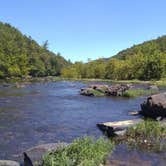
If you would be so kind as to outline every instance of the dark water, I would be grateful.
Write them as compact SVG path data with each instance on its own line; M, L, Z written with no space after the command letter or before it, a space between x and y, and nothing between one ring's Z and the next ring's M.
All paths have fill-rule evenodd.
M139 104L146 98L140 97L142 98L131 99L104 97L100 98L92 97L87 97L79 95L80 88L87 85L79 82L72 82L60 81L62 82L38 83L33 83L28 85L24 88L19 89L6 87L0 88L0 159L14 159L16 155L35 145L46 143L63 141L70 142L75 138L87 135L92 135L96 137L103 136L96 126L97 123L101 122L122 120L135 118L137 117L128 116L128 112L132 110L140 110ZM148 156L150 154L144 154L144 156ZM116 153L118 156L118 148ZM161 157L163 155L157 155Z

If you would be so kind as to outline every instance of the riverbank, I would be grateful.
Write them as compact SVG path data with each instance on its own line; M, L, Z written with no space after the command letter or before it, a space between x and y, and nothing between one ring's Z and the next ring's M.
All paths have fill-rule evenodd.
M152 85L150 84L154 85L166 87L166 78L163 78L159 80L151 80L147 81L139 80L116 80L100 79L67 79L73 81L73 80L76 81L82 81L86 83L87 82L103 82L107 83L122 84L131 84L129 83L138 84L143 84L148 85L146 84Z
M88 82L104 82L108 83L123 84L127 84L131 83L136 84L150 84L160 86L166 87L166 78L163 78L159 80L151 80L147 81L139 80L133 79L135 80L118 80L102 79L91 79L83 78L79 79L69 78L65 78L57 76L48 76L46 77L27 77L23 78L17 77L12 78L0 79L0 83L17 83L15 82L21 83L32 82L36 82L53 81L81 81L85 83Z

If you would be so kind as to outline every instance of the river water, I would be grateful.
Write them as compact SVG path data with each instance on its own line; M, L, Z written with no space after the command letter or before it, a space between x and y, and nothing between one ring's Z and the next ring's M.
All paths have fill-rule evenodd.
M59 82L35 83L27 84L24 88L4 87L0 87L0 159L15 159L17 155L21 154L24 151L33 146L46 143L50 143L62 141L67 142L71 142L74 138L85 136L85 135L98 137L102 136L102 132L96 127L97 123L109 121L114 121L137 118L136 117L127 115L129 111L140 109L140 105L146 98L142 97L131 99L116 97L88 97L79 95L79 89L88 85L80 82L58 81ZM154 154L157 155L154 165L156 161L166 162L166 158L165 154ZM121 155L122 152L126 153L122 147L118 147L113 155L116 156ZM145 153L143 157L153 161L153 154Z

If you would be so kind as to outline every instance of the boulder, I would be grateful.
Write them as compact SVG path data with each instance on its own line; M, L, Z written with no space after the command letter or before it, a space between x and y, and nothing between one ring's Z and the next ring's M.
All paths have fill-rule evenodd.
M80 92L81 95L90 96L95 96L93 92L93 89L91 88L82 88Z
M151 85L147 88L150 90L159 91L159 90L158 86L154 85Z
M159 94L153 95L149 97L148 97L146 101L143 101L145 102L141 104L141 109L140 113L146 117L154 118L156 119L158 117L165 118L166 116L166 93L161 93Z
M10 160L0 160L0 166L20 166L20 164L18 162Z
M123 93L130 88L128 85L119 84L115 84L117 85L110 86L108 90L106 92L107 95L110 96L123 96Z
M56 151L57 149L66 147L69 144L65 143L50 143L48 144L44 144L33 147L27 150L26 151L27 156L29 157L33 164L34 166L35 164L36 163L41 164L42 158L44 155L50 152Z
M93 86L93 84L89 86L89 88L96 89L108 89L110 87L107 85L94 84Z

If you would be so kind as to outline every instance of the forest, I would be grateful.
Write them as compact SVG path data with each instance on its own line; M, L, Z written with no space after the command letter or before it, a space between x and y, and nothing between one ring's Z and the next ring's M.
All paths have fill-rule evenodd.
M62 69L62 76L66 78L90 78L120 80L129 80L133 79L146 80L151 80L153 79L158 80L162 78L166 77L166 36L161 36L163 37L160 37L155 40L151 40L138 45L134 45L133 47L127 49L120 52L116 55L112 57L107 59L105 58L101 58L97 60L87 62L87 63L80 62L76 62L71 66Z
M60 54L61 53L55 54L48 50L48 41L44 42L42 46L41 46L34 40L32 38L22 34L19 30L13 27L9 24L0 22L0 78L2 79L8 77L25 77L29 75L35 77L50 76L48 75L56 76L60 75L61 69L65 66L69 65L70 63L63 58Z
M132 80L130 79L149 80L154 79L158 80L161 78L166 77L166 36L160 37L154 40L151 40L124 50L120 52L116 55L110 58L102 58L92 61L89 60L87 63L80 62L76 62L73 64L70 62L65 60L59 53L56 54L48 50L48 40L41 45L40 45L34 40L29 36L24 35L17 29L9 24L0 22L0 78L23 77L30 76L34 77L55 76L61 76L65 78L90 78L120 80Z

